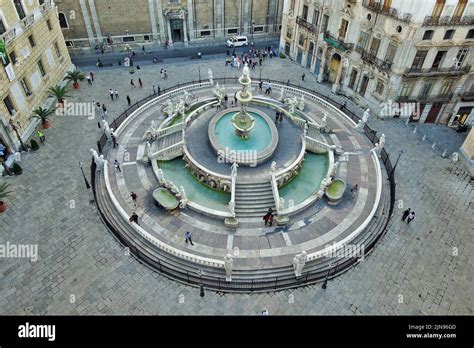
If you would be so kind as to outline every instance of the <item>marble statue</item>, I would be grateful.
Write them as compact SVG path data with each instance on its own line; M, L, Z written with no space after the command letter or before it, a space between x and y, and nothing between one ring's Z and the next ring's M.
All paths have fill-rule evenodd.
M298 103L298 106L297 106L299 110L303 111L305 107L305 102L304 95L302 95Z
M303 134L305 138L308 135L308 131L309 127L308 122L306 121L303 128Z
M94 149L90 149L90 151L93 157L95 163L97 164L98 159L99 161L99 156L96 150Z
M362 118L354 128L356 130L359 132L363 132L364 131L364 127L368 120L370 116L370 109L366 109L366 110L364 113Z
M182 99L184 100L186 106L189 106L191 104L192 100L191 95L185 90L183 93Z
M104 130L105 133L109 138L111 130L107 121L106 120L102 120L102 127Z
M180 207L181 209L185 209L187 206L188 201L185 190L183 186L180 186L179 188L179 192L181 197L180 202Z
M165 113L167 117L171 117L176 115L177 113L177 103L173 102L172 99L167 99L165 106L163 109L163 113Z
M274 160L271 164L271 165L270 169L273 174L276 170L276 167L277 165L275 161Z
M222 88L220 87L218 82L216 82L216 85L214 89L213 88L213 93L218 100L221 104L224 97L224 88Z
M244 64L243 72L243 76L245 81L251 80L250 79L250 70L247 63Z
M232 177L236 177L237 175L237 168L240 166L235 162L234 162L231 167L231 175Z
M327 114L325 113L322 119L321 123L321 127L322 129L326 128L327 122Z
M282 197L280 197L279 202L279 210L284 210L285 208L285 199Z
M279 101L283 102L285 98L285 88L282 87L280 90L280 95L278 99Z
M211 84L212 85L214 84L213 81L214 83L213 78L213 73L211 69L209 67L208 72L208 77Z
M177 111L183 118L185 114L186 106L185 108L186 103L184 99L185 98L180 98L178 102L177 101L176 105L177 103L176 108Z
M375 147L370 151L372 151L376 152L379 156L380 157L381 152L384 147L385 143L385 134L382 134L379 140L379 142L375 144Z
M232 278L233 260L232 256L229 252L224 258L224 266L226 274L226 281L231 281L232 279Z
M293 209L294 207L294 201L295 200L291 199L288 201L288 207L289 209Z
M150 127L146 130L142 139L142 141L151 141L155 140L158 132L157 122L154 120L152 120Z
M331 172L331 176L335 176L337 175L337 171L339 166L339 162L335 162L332 167Z
M306 262L308 257L307 256L306 251L303 250L301 253L296 255L293 260L293 265L295 276L297 277L301 276L301 273Z
M234 219L236 215L235 210L235 205L234 201L229 201L228 206L230 212L233 218L234 216Z
M295 112L296 105L299 103L297 97L292 97L294 98L286 98L285 100L285 104L288 105L290 114Z
M158 168L157 173L158 180L160 184L166 183L165 182L165 180L163 172L161 168Z
M142 162L146 164L147 163L149 163L150 159L149 160L150 150L151 146L149 141L147 141L145 145L144 152L142 158Z

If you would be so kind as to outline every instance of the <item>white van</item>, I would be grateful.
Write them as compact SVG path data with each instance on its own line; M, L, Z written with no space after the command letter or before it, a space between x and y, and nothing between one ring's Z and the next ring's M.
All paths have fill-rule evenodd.
M233 47L249 46L248 45L248 40L246 36L236 36L234 37L233 37L228 40L227 41L226 46L230 48Z

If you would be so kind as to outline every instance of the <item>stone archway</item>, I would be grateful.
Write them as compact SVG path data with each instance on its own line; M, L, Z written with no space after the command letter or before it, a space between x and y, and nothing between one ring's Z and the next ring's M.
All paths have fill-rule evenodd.
M329 69L329 77L328 81L332 84L336 82L342 58L341 57L338 53L334 53L331 59Z

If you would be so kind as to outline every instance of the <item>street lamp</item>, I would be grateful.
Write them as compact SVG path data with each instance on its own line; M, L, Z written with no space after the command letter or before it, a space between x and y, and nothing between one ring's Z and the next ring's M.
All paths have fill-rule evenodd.
M200 268L197 272L200 277L200 297L204 297L205 295L204 289L202 281L202 276L203 272Z
M200 67L198 67L199 79L199 83L201 83L201 76L200 71Z
M79 160L78 165L81 171L86 185L86 189L90 189L91 187L85 175L83 170L83 166L82 161L81 163Z
M252 29L251 42L252 40L251 44L253 46L254 42L253 44L254 38L254 29L255 23L256 22L252 21Z
M12 129L15 133L20 144L20 151L27 151L27 148L23 142L20 135L18 131L19 129L19 127L12 122L11 118L9 123Z

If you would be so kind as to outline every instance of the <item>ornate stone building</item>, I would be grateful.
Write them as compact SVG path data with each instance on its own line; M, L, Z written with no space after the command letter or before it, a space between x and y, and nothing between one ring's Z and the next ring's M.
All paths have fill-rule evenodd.
M47 92L49 87L60 84L66 72L72 65L59 23L55 6L48 0L0 0L0 144L6 147L5 155L19 150L19 136L24 141L31 135L39 121L31 118L32 111L39 106L48 107ZM48 100L50 105L53 100Z
M194 42L210 41L239 34L251 36L275 35L279 36L283 4L283 0L140 0L126 1L104 0L62 0L58 2L60 19L67 45L72 49L76 48L93 47L99 43L111 43L115 46L130 44L163 43L167 40L174 43L181 43L185 45Z

